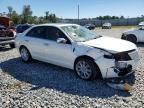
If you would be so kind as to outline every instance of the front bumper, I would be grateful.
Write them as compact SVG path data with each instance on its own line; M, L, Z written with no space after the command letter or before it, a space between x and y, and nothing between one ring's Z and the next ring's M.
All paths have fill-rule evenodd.
M122 77L130 74L134 72L135 72L136 68L135 62L132 60L130 61L121 61L121 64L126 64L126 66L125 67L115 66L108 68L107 69L107 70L104 75L104 78L120 77Z
M16 42L13 40L7 40L5 41L0 41L0 45L13 44Z
M113 59L112 57L110 58L104 56L103 58L102 56L96 60L95 61L97 65L98 65L101 72L103 78L109 78L122 77L130 74L134 72L135 72L137 65L137 64L139 60L139 56L138 51L136 48L135 50L131 50L126 52L120 53L119 52L116 56L115 54Z
M136 66L137 62L133 60L125 61L120 61L120 65L118 65L114 59L100 59L96 61L95 61L98 65L101 72L103 78L111 78L122 77L130 74L134 72L135 72L137 65Z

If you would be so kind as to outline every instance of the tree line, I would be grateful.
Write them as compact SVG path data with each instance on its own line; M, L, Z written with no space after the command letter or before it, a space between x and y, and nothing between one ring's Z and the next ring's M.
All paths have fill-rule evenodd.
M116 19L124 19L124 16L119 16L121 17L116 16L112 16L106 15L107 16L102 16L96 17L96 19L103 20Z
M32 24L36 24L51 23L55 23L57 19L56 15L52 13L51 13L48 11L46 11L44 16L39 16L41 17L35 16L33 16L32 13L33 13L31 9L31 6L29 5L25 5L24 4L23 9L21 14L19 14L14 10L12 6L8 6L7 9L8 7L8 11L7 15L5 12L4 14L9 17L13 20L14 24L23 24L27 23ZM2 14L1 15L2 17Z

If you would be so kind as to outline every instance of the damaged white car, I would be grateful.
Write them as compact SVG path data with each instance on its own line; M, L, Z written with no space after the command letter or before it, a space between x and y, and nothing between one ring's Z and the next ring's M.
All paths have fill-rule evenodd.
M119 77L124 76L131 73L136 69L136 65L139 59L138 58L138 51L136 46L132 43L124 40L107 37L105 37L97 35L93 32L85 28L75 24L44 24L42 25L37 25L30 28L18 36L17 37L15 41L16 41L16 46L20 53L21 57L24 62L27 62L33 59L34 59L54 64L60 66L75 70L79 77L86 80L94 79L98 77L107 78Z

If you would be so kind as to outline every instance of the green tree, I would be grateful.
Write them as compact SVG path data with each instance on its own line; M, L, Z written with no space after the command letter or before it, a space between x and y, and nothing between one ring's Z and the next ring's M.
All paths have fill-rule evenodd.
M46 15L45 18L48 19L49 13L49 11L46 11L45 14Z
M13 11L13 7L11 6L9 6L7 7L9 12L8 11L8 15L11 19L11 17Z
M13 19L14 24L18 24L21 23L21 16L19 15L18 14L16 11L12 11L11 15L12 21Z
M124 19L124 16L120 16L120 19Z
M30 18L32 15L32 13L30 5L24 5L22 13L23 18L22 19L22 23L28 23Z
M57 18L55 14L51 14L48 16L48 20L53 23L56 23Z

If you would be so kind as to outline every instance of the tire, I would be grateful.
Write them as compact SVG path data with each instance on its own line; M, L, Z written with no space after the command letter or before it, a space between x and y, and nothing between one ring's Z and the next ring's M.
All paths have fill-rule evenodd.
M15 44L10 44L8 45L12 48L15 48Z
M126 40L127 40L131 42L136 44L137 40L136 36L132 35L128 35L126 36Z
M23 62L30 62L32 59L31 55L29 51L26 47L21 47L20 50L20 54Z
M76 62L74 67L77 74L81 79L88 80L93 80L99 77L100 77L101 73L100 75L100 71L96 64L91 60L90 59L80 58L82 59L78 59Z

